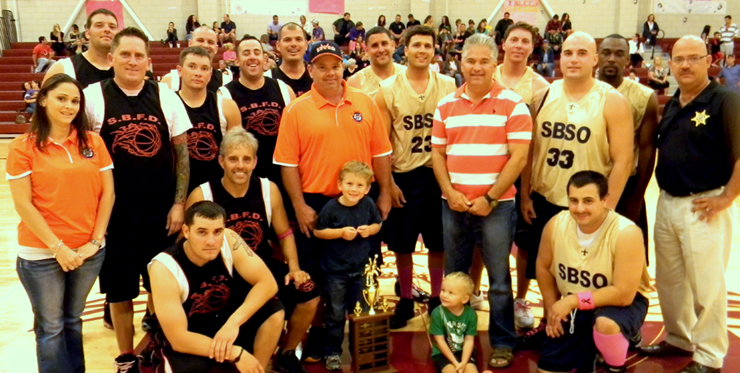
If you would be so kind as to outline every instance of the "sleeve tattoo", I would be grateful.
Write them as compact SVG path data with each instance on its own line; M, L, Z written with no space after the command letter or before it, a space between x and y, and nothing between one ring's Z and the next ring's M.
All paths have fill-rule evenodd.
M249 247L243 239L236 232L230 231L232 232L228 232L235 241L233 245L232 246L232 251L236 251L243 247L246 252L249 257L255 256L253 250L249 248Z
M173 136L172 141L174 147L176 158L176 188L175 203L185 203L187 196L187 191L189 183L190 170L189 161L189 156L187 140L187 133L182 134L174 137Z

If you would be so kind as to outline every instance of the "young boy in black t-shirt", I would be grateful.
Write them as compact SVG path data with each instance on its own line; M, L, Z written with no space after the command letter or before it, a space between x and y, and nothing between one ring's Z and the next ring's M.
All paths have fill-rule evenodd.
M346 312L351 312L357 301L361 300L364 283L363 273L365 264L368 260L372 246L370 236L377 234L380 230L382 219L374 202L367 196L374 173L367 164L359 161L351 161L344 164L339 174L339 189L342 195L328 202L319 213L314 232L317 238L324 240L325 251L319 266L325 274L324 289L327 305L324 318L327 334L324 352L326 368L330 370L341 370L341 356Z

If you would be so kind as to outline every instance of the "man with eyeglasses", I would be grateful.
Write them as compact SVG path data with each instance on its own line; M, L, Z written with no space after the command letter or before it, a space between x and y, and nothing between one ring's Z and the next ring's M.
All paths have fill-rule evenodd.
M707 71L712 61L702 40L696 36L684 36L675 43L672 52L671 70L679 85L679 90L666 105L656 138L656 146L659 151L655 174L661 191L657 206L654 233L656 260L656 284L667 337L658 344L640 348L648 356L693 356L693 361L679 373L719 373L728 350L727 321L727 292L724 278L730 254L734 214L733 203L740 191L740 95L708 79Z

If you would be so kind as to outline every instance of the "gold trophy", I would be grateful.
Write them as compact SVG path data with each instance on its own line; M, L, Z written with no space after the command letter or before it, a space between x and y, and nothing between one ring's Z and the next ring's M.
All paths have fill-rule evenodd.
M354 309L354 313L356 316L360 316L362 312L362 308L360 303L358 300Z
M375 315L375 305L377 304L379 297L379 285L377 278L380 274L380 270L377 265L377 254L373 258L369 258L368 263L365 267L364 275L366 279L365 285L367 289L363 290L363 297L369 307L369 315Z
M388 311L389 306L387 300L387 298L383 297L382 300L381 307L384 313Z

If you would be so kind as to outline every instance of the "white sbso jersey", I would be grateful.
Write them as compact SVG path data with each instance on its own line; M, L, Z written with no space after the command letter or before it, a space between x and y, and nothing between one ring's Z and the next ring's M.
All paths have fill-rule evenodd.
M589 92L576 102L570 102L564 91L563 80L553 82L541 107L536 116L535 129L533 136L534 144L533 162L531 178L532 189L546 198L548 202L563 207L568 206L566 187L568 181L574 173L585 170L596 171L608 177L613 164L609 151L606 120L604 116L604 110L608 94L615 91L613 87L596 79Z
M454 79L450 77L429 70L429 81L426 91L420 95L411 86L405 73L396 74L380 83L380 88L387 108L391 114L392 122L390 137L393 150L393 172L402 173L410 171L422 166L431 167L431 141L433 118L437 105L441 99L455 91L456 87Z

